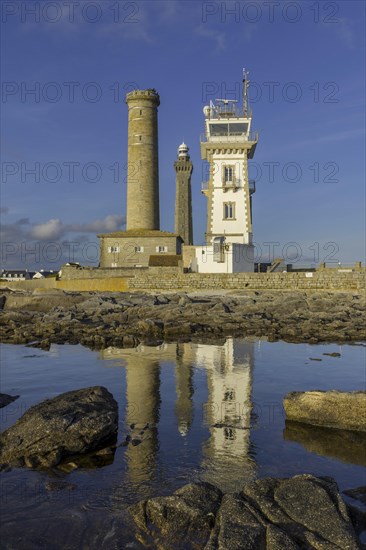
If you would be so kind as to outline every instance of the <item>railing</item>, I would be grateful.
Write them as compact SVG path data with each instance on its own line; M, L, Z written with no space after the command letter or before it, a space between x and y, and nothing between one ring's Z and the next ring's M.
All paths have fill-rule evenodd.
M258 132L251 132L248 134L231 134L213 135L207 136L206 133L201 134L200 139L200 143L209 142L215 143L218 142L223 142L227 143L232 142L236 143L245 142L258 142Z
M252 118L252 112L251 110L244 114L243 111L243 107L239 105L236 105L232 103L228 104L223 104L217 103L216 105L209 109L207 113L206 118L210 119L225 118Z
M238 179L235 179L235 181L231 181L223 183L222 184L222 185L212 187L215 189L221 189L219 188L226 190L235 189L243 187L243 181ZM201 190L206 192L209 188L209 181L203 181L201 184ZM255 184L254 180L250 180L249 185L250 187L250 182L254 182L254 186L255 188Z

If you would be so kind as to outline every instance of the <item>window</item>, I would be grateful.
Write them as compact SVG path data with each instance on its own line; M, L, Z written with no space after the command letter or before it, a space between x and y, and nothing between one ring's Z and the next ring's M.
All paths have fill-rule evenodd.
M164 253L168 252L168 247L166 246L157 246L156 248L156 252L160 253Z
M119 253L120 251L120 247L118 246L110 246L112 247L108 247L108 252L111 253Z
M235 399L235 390L233 389L227 389L225 392L223 400L226 401L234 401Z
M235 438L235 433L233 429L231 428L225 427L224 430L224 435L225 439L230 440L234 440Z
M114 268L118 267L117 264L118 263L112 262L111 265L112 268Z
M140 246L135 246L134 250L136 254L137 253L143 253L144 251L144 247Z
M232 166L224 166L224 181L225 183L234 181L234 167Z
M226 202L228 203L224 203L223 208L224 206L223 219L226 220L231 220L235 219L235 203L231 202Z

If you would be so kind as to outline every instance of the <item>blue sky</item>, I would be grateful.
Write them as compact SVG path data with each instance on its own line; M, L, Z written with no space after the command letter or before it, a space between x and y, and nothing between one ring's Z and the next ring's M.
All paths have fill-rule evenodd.
M127 108L123 98L130 89L154 87L160 93L159 122L159 148L161 229L174 230L175 175L173 165L181 140L188 142L194 167L192 185L195 244L202 244L206 225L206 199L201 193L201 180L206 180L199 152L199 138L203 130L203 106L215 97L240 98L240 84L243 66L250 70L253 128L259 131L260 139L250 174L258 180L253 201L253 228L258 257L264 261L270 255L304 263L326 261L349 263L365 259L365 126L364 109L365 87L365 3L360 1L230 2L148 1L11 2L2 1L2 118L1 137L2 159L1 203L2 215L2 266L58 267L64 260L78 260L85 264L97 262L96 233L122 228L125 214L127 143Z

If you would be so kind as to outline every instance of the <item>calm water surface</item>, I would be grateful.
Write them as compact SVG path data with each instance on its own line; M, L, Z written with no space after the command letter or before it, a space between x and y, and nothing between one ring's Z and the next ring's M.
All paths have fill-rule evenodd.
M142 498L169 493L187 482L202 480L213 482L226 491L236 490L257 477L272 476L289 476L305 472L335 477L341 490L366 484L366 459L363 447L343 433L340 438L332 432L285 424L282 401L288 391L318 389L365 390L365 349L364 345L317 345L277 343L229 339L217 345L191 344L164 344L158 348L143 346L129 350L110 348L101 352L94 352L79 346L52 346L49 352L20 346L1 345L1 392L21 396L18 400L1 410L1 431L10 426L32 405L66 391L94 385L107 386L119 404L119 443L129 436L142 440L140 445L119 446L111 464L95 469L79 469L69 474L16 470L1 474L2 492L2 549L110 548L139 547L131 541L131 526L125 511L127 505ZM339 352L341 357L324 356L323 353ZM57 489L55 482L64 482Z

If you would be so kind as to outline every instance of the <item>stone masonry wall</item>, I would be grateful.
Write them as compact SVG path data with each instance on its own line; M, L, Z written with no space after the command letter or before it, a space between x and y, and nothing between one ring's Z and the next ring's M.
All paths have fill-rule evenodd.
M62 266L62 280L73 280L96 279L105 279L122 277L126 278L133 277L136 275L141 275L141 270L146 271L148 268L106 268L86 267L66 266Z
M227 274L198 274L194 273L178 274L173 277L165 275L162 272L155 276L147 272L138 274L128 281L129 289L136 290L171 292L179 290L190 291L201 290L206 291L226 289L263 290L321 290L366 292L366 270L359 272L345 273L315 272L309 276L305 273L249 273Z

